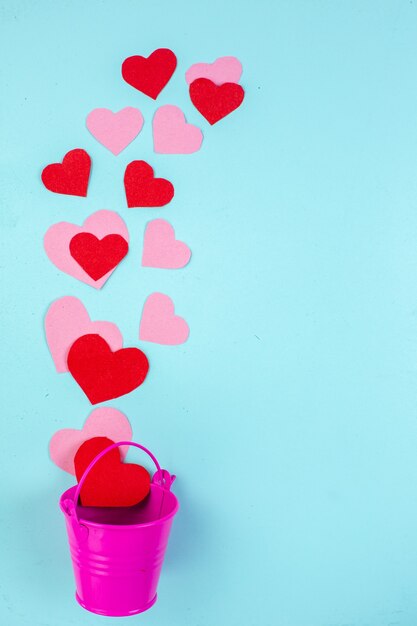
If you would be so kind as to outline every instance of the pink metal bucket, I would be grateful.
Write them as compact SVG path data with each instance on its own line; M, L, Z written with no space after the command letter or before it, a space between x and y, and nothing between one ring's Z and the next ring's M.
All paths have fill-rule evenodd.
M173 519L179 507L178 500L170 490L171 485L175 478L161 468L157 460L149 450L140 444L124 441L113 444L98 454L88 466L77 486L72 487L63 493L60 499L60 507L65 517L76 585L76 599L82 607L94 613L109 616L127 616L146 611L155 603L158 582ZM132 507L115 508L83 507L78 505L80 490L88 474L97 461L115 447L131 445L144 450L155 463L157 471L153 476L150 493L144 501Z

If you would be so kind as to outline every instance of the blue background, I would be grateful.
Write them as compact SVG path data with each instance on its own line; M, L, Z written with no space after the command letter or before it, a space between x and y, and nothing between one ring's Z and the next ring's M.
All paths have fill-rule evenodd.
M80 427L92 408L70 375L56 375L43 335L43 316L49 304L59 296L74 295L82 299L92 318L117 322L127 345L136 345L143 300L154 290L169 294L192 329L188 343L174 348L143 343L152 367L144 387L110 404L129 415L136 439L153 449L165 467L179 475L174 489L183 505L174 526L155 608L129 622L156 626L416 626L417 615L417 4L410 1L230 1L53 1L18 0L1 4L2 151L0 156L2 211L2 354L1 521L2 559L0 623L9 626L77 626L103 623L104 618L85 612L76 604L64 523L56 501L73 480L49 461L47 447L53 432L63 427ZM42 237L51 224L63 220L81 223L90 213L103 208L119 211L130 229L131 251L100 293L57 270L43 252ZM243 61L244 106L212 128L190 104L183 74L191 64L233 54ZM202 127L205 136L202 151L190 156L154 155L150 121L157 106L169 103L181 106L189 121ZM144 225L154 217L166 217L193 250L192 264L180 271L145 270L140 263ZM119 108L137 105L146 119L141 135L116 159L85 130L85 116L95 107ZM119 69L125 56L149 53L157 47L171 47L178 56L178 71L155 103L123 82ZM126 163L144 158L175 184L175 200L166 208L127 210L122 181ZM39 180L41 168L76 147L84 147L94 159L87 199L48 194Z

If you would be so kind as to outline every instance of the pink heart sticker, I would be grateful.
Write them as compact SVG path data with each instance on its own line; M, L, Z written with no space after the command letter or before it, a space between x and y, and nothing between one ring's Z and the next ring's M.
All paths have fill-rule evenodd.
M191 84L195 80L199 78L206 78L218 85L229 82L238 83L242 73L242 66L240 62L236 57L230 56L217 58L213 63L200 63L192 65L187 71L185 75L187 84Z
M92 411L86 420L81 430L68 428L57 431L52 437L49 444L49 452L51 460L59 467L70 474L75 475L74 461L74 457L80 446L89 439L99 436L103 436L115 442L122 441L130 441L132 438L132 429L128 419L122 412L110 407L100 407ZM122 458L124 458L128 450L128 446L120 447Z
M127 107L117 112L113 112L105 108L97 108L90 112L86 119L86 125L91 134L103 145L115 155L117 155L125 149L141 131L144 122L142 114L139 110L133 107Z
M163 219L155 219L147 224L144 236L144 242L142 260L142 266L169 269L178 269L184 267L189 262L191 255L191 249L183 242L175 239L175 233L174 229L170 223Z
M70 252L70 243L74 236L78 234L87 232L95 235L98 239L102 239L108 235L119 234L129 243L129 234L125 223L121 217L115 212L104 210L100 210L89 216L84 222L82 226L67 222L60 222L51 226L46 233L44 237L44 246L46 253L49 258L60 270L93 287L99 289L103 286L116 268L116 266L99 279L95 280L88 274L84 270L73 257Z
M154 151L158 153L167 154L187 154L195 152L199 150L201 146L203 138L202 131L197 127L186 122L184 114L181 109L173 105L163 105L155 113L153 120L153 131Z
M70 348L77 338L87 334L98 334L107 341L113 351L123 348L123 338L117 326L113 323L105 321L91 321L87 311L81 301L77 297L67 296L58 299L51 304L45 316L44 325L47 342L57 373L68 372L67 361L67 356Z
M145 302L143 309L139 332L139 338L144 341L152 342L165 345L177 345L185 342L189 335L189 328L187 323L182 317L175 315L174 303L169 296L157 292L150 295Z

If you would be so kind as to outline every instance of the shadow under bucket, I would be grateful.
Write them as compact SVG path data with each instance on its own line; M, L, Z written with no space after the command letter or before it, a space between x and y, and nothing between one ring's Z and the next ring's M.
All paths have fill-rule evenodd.
M157 587L173 519L179 507L178 500L170 490L171 484L176 477L161 469L158 462L151 452L139 444L132 442L117 442L98 454L86 469L78 485L72 487L63 493L60 499L60 506L65 518L76 585L76 599L83 608L95 613L108 616L127 616L145 611L155 604ZM82 485L87 475L96 462L109 451L123 445L132 445L147 452L156 464L157 471L153 476L150 493L144 501L132 507L109 508L99 507L84 507L77 504Z

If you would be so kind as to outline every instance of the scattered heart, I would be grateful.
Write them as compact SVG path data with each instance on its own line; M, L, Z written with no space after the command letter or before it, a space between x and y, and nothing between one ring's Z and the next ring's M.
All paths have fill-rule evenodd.
M140 324L139 337L141 340L166 345L177 345L185 342L189 335L189 328L187 322L181 317L174 314L175 309L173 301L167 295L160 293L153 293L147 299L144 305Z
M139 55L129 57L122 63L122 75L124 80L133 87L155 100L166 85L170 79L176 68L177 62L175 54L169 49L162 48L156 50L147 58Z
M199 78L191 83L189 90L191 100L197 109L207 120L212 125L213 125L239 107L244 99L244 90L240 85L233 83L225 83L219 86L210 80L205 78Z
M44 324L46 339L57 373L68 372L67 359L69 350L76 339L87 334L98 334L105 340L113 351L123 347L123 339L120 331L115 324L107 321L91 321L88 313L82 302L77 297L67 296L55 300L49 307L45 317Z
M89 216L81 226L67 222L62 222L52 225L45 234L44 241L44 247L48 257L60 270L93 287L99 289L105 284L117 265L115 261L115 252L112 246L108 246L107 235L113 236L110 242L114 242L117 235L119 261L124 257L120 256L124 248L128 249L129 235L125 222L116 212L105 210L100 210ZM73 244L76 248L81 242L89 244L83 256L82 252L76 260L70 250L70 245L76 237L81 234L90 236L77 241L77 245ZM96 263L100 270L106 269L106 273L99 278L93 278L88 269L96 268ZM121 242L122 238L125 244Z
M143 160L137 160L128 164L125 171L124 180L125 189L127 204L129 208L140 207L159 207L168 204L172 199L174 195L174 188L171 182L162 178L155 178L153 168Z
M191 124L186 123L184 114L179 107L171 105L164 105L157 110L153 119L153 134L154 150L156 153L169 154L187 154L195 152L199 150L201 146L203 138L202 131L197 127Z
M187 84L191 84L195 80L199 78L206 78L218 85L225 83L238 83L242 73L242 66L240 62L236 57L230 56L218 57L213 63L198 63L191 66L187 71L185 75Z
M86 126L95 139L115 155L120 154L135 138L140 132L144 122L142 114L138 109L131 107L127 107L117 112L113 112L105 108L97 108L90 112L86 120Z
M122 463L119 448L114 448L99 459L89 472L81 488L80 497L82 506L109 507L121 507L132 506L142 501L148 494L150 490L150 476L146 469L138 464ZM115 442L106 437L93 437L82 444L75 455L74 462L77 481L80 482L82 476L89 465L99 454Z
M115 234L110 234L101 239L90 233L84 232L76 234L71 240L69 247L71 255L84 270L93 280L97 281L117 266L126 255L128 251L128 243L121 235Z
M130 441L132 438L132 429L128 419L122 412L114 408L105 406L97 408L92 411L86 420L82 429L64 428L54 433L49 443L49 451L51 459L59 468L75 476L74 458L78 449L85 441L94 437L107 437L113 441ZM122 459L126 456L128 450L128 446L122 446L119 448Z
M143 383L148 373L149 365L146 355L137 348L123 348L113 352L107 342L97 334L87 334L77 339L70 348L67 360L68 370L90 400L91 404L95 404L116 398L131 392Z
M47 165L42 171L41 178L44 185L47 189L55 193L85 197L87 194L88 184L91 167L91 161L90 157L86 151L82 149L75 149L68 152L64 157L62 163L55 163Z
M171 224L165 220L161 219L157 219L148 223L145 231L142 260L142 266L167 269L176 269L184 267L189 261L191 256L191 249L183 242L175 239L175 231Z

